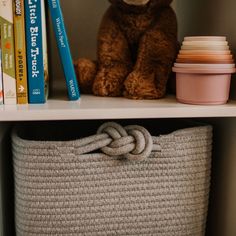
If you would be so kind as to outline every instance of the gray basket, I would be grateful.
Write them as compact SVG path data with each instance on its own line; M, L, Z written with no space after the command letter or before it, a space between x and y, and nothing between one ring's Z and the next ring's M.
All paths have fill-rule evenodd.
M152 137L147 130L139 126L128 126L124 128L116 123L106 123L98 129L97 135L70 141L34 141L25 139L23 135L15 130L12 134L15 183L15 208L16 230L18 236L38 235L42 236L51 235L89 235L93 236L102 235L140 235L185 236L204 235L207 215L210 180L212 140L212 127L205 126L181 129L168 134Z

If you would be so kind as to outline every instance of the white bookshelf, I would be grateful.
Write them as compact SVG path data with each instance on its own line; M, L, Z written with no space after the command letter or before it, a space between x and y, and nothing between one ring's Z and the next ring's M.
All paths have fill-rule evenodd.
M0 107L0 121L35 121L42 120L40 121L57 120L82 120L105 119L127 119L138 118L142 119L149 118L180 118L219 117L236 117L236 101L230 101L224 105L190 105L178 103L174 96L169 96L163 99L157 100L132 100L124 98L118 98L98 97L90 95L82 95L80 100L75 102L68 102L66 98L49 99L46 104L16 105L8 105Z
M105 98L86 95L82 95L80 101L74 102L68 102L67 97L58 97L49 99L46 104L38 105L16 105L0 106L0 160L6 160L2 163L1 170L5 170L5 161L7 161L11 151L1 148L6 147L5 143L10 142L10 135L5 131L15 123L19 124L23 121L63 121L78 120L78 126L80 121L85 120L132 119L199 118L204 118L210 124L214 124L214 154L213 158L214 168L214 175L212 187L211 205L209 222L211 235L218 236L236 236L236 205L235 201L236 195L236 117L236 100L231 100L226 105L208 106L203 106L189 105L178 103L174 96L167 96L166 98L158 100L131 100L123 98ZM230 0L226 1L218 0L175 0L174 6L178 14L179 30L180 40L186 35L199 35L203 34L220 35L226 35L230 43L234 54L236 53L236 39L235 14L236 0ZM84 57L95 58L97 28L104 10L109 4L107 0L96 1L92 0L81 1L75 0L71 0L69 5L67 1L61 1L64 12L68 35L70 40L73 58ZM60 82L57 78L61 78L62 72L60 67L57 49L52 40L50 51L52 56L53 88L58 86ZM14 236L5 232L11 231L13 227L6 216L2 208L5 201L0 203L0 236ZM9 194L4 192L2 185L0 183L0 197ZM0 178L1 182L4 175L3 171L1 171ZM232 86L232 91L236 89L235 82ZM8 211L8 204L4 208ZM11 170L6 168L5 171Z

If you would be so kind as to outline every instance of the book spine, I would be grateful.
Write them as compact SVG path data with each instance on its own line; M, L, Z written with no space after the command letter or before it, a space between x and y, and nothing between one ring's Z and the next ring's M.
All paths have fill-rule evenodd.
M60 57L62 64L67 87L69 100L78 100L80 96L80 94L77 81L75 72L72 60L71 53L68 40L66 31L62 12L59 0L48 0L49 9L51 16L54 31L59 51Z
M27 61L28 77L29 103L45 103L47 98L48 82L48 66L47 55L46 38L45 9L44 0L25 0L25 9L26 29Z
M16 74L17 96L17 103L20 104L27 104L28 102L27 74L26 55L25 31L25 25L24 0L14 0L13 4L14 24L14 30L15 48L15 52Z
M3 92L2 77L2 63L1 59L2 55L1 46L1 40L0 41L0 105L4 104L3 103ZM1 38L1 36L0 34L0 40Z
M3 80L3 86L4 104L8 105L9 104L15 104L17 103L16 98L16 90L15 67L14 45L13 24L13 19L12 0L0 0L0 22L1 34L2 56L2 66L3 74L2 72Z

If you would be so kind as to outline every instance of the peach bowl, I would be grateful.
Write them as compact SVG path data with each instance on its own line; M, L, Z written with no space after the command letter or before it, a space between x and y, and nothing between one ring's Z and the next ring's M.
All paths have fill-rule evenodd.
M182 54L179 54L178 57L180 59L197 59L202 60L200 59L207 60L230 60L234 57L233 56L232 54L220 55L211 55L201 54L197 55L191 54L186 55Z
M198 40L200 41L183 41L182 45L191 46L214 46L212 45L217 46L228 46L228 42L226 41L202 41Z
M226 41L226 36L186 36L188 37L184 37L184 41Z
M222 50L229 50L229 46L223 45L198 45L194 46L188 45L182 45L181 48L181 50L217 50L215 51Z
M188 54L193 55L227 55L231 54L231 51L229 50L217 50L219 51L213 50L180 50L179 53L181 55L190 55Z
M176 97L179 102L188 104L203 105L218 105L227 103L229 97L229 93L231 80L231 74L236 72L235 68L227 69L204 69L178 68L174 67L173 70L176 74Z
M215 59L199 58L198 60L197 58L195 59L191 58L193 59L187 59L177 58L176 61L178 63L194 63L201 64L199 63L212 64L230 64L234 63L234 60L233 59L229 59L225 60L215 58Z

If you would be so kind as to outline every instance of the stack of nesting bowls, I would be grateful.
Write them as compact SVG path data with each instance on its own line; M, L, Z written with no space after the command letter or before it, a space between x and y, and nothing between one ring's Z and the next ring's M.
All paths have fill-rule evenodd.
M181 49L174 65L173 70L176 74L176 95L179 102L190 104L224 104L228 102L231 78L232 73L236 73L233 57L229 48L228 42L226 41L226 37L200 36L198 37L185 37Z

